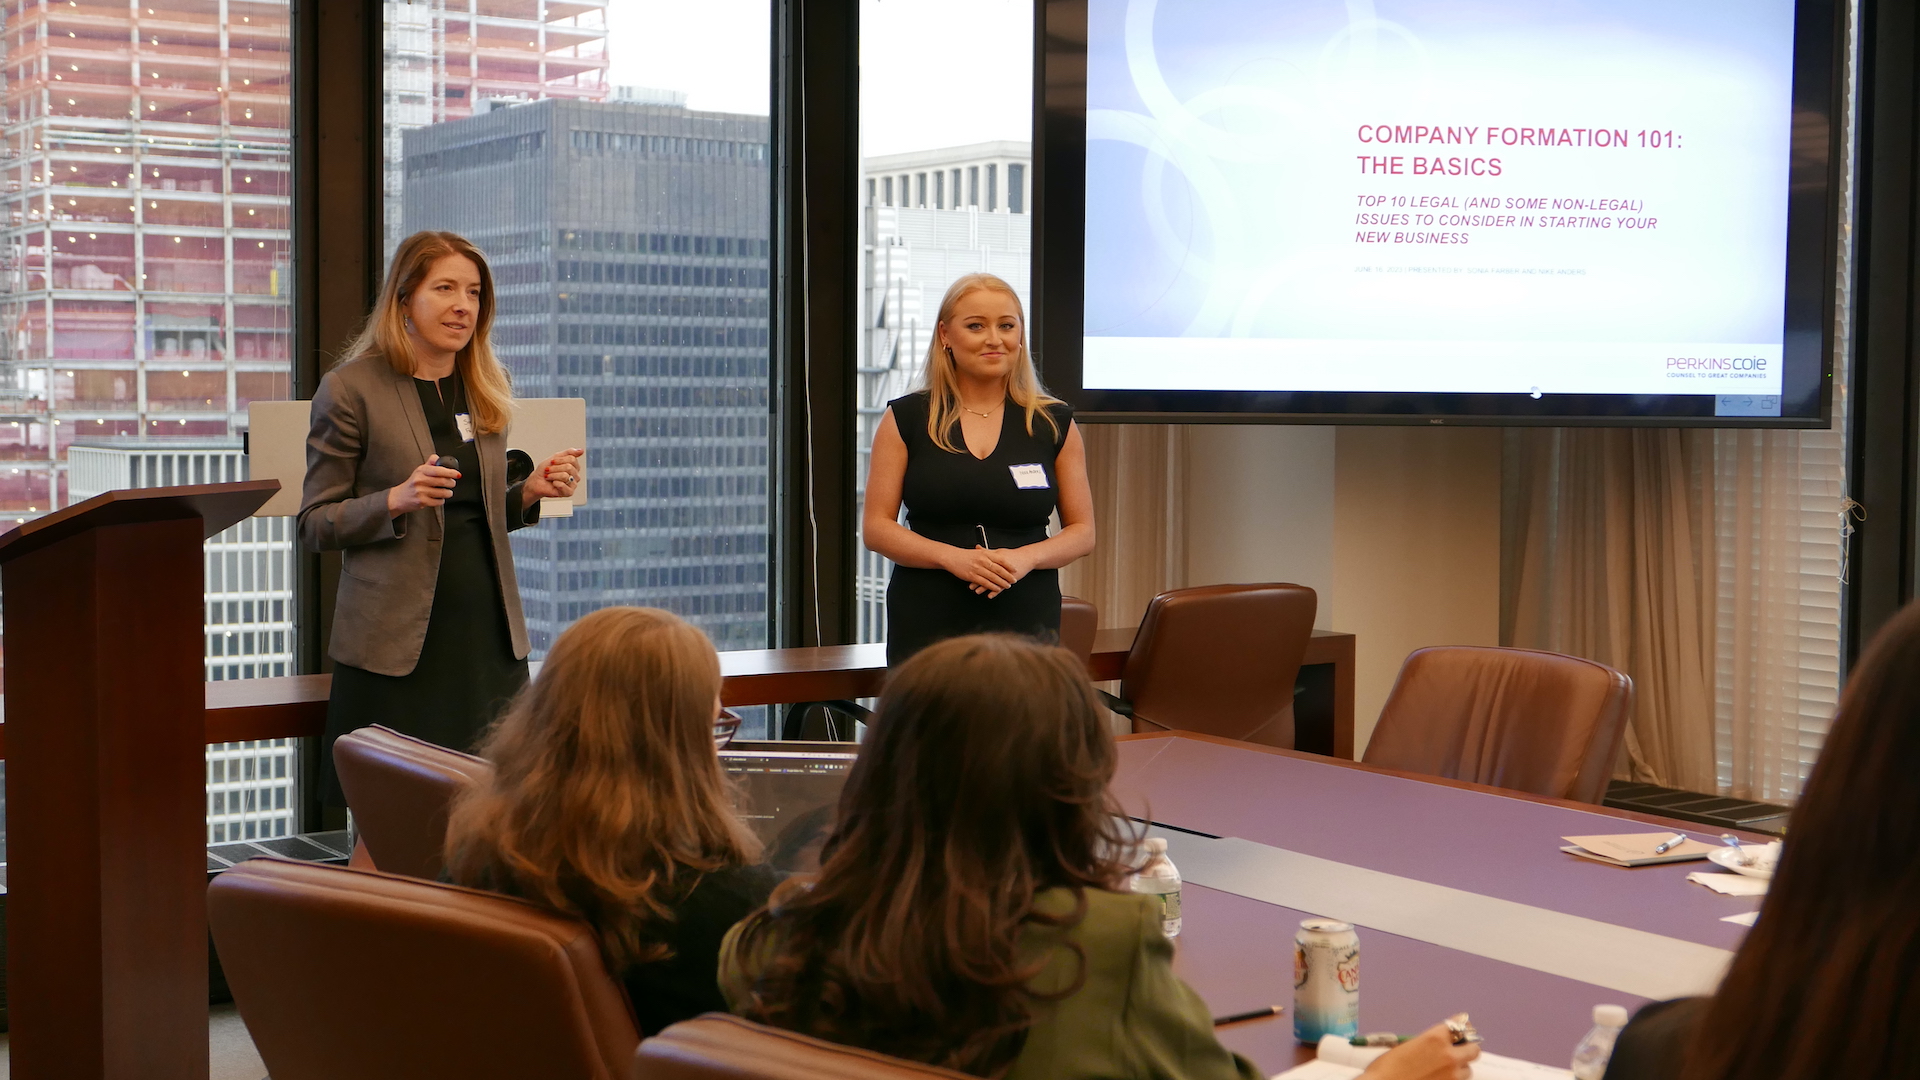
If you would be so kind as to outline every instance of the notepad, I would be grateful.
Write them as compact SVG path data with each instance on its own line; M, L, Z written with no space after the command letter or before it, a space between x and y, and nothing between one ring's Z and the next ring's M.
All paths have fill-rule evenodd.
M1323 1039L1320 1054L1315 1060L1275 1075L1269 1080L1351 1080L1361 1075L1366 1065L1386 1051L1382 1049L1331 1046ZM1472 1080L1572 1080L1571 1071L1483 1052L1470 1066Z
M1689 837L1683 844L1658 855L1653 849L1676 835L1670 832L1662 832L1576 837L1562 837L1570 844L1560 849L1576 856L1616 866L1631 867L1704 859L1716 847Z

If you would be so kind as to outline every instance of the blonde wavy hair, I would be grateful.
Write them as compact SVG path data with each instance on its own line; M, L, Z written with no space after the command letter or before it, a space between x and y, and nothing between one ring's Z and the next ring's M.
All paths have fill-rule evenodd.
M405 239L394 253L384 285L362 331L346 352L346 360L381 356L397 373L411 378L418 364L406 326L407 317L405 307L436 261L453 254L471 259L479 273L481 292L473 336L468 345L456 354L456 368L464 383L468 406L477 432L488 434L502 433L510 423L512 394L510 374L492 351L489 334L495 311L494 283L484 254L466 238L449 231L420 231Z
M605 955L617 967L669 958L662 936L676 892L703 872L757 862L762 846L735 815L712 735L721 677L715 648L702 632L668 611L610 606L579 619L558 637L536 679L484 738L478 752L495 765L492 783L463 793L451 808L445 844L447 873L455 883L508 892L585 919L598 930Z
M1002 293L1011 298L1020 321L1019 359L1007 381L1007 397L1025 413L1026 432L1033 435L1036 414L1047 422L1057 440L1060 435L1059 424L1045 407L1059 402L1040 383L1026 341L1026 322L1023 305L1010 285L994 274L970 273L955 280L946 293L939 308L937 322L942 328L950 321L960 300L969 293L984 290ZM960 452L952 433L960 415L955 363L936 332L930 339L920 387L929 394L927 433L935 445L948 452Z

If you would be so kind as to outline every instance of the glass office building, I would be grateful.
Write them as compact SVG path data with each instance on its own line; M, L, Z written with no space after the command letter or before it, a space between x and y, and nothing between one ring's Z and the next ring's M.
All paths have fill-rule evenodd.
M516 563L536 659L567 624L600 606L637 604L671 609L705 630L721 650L765 647L767 636L769 366L768 331L769 120L766 116L690 111L669 95L627 92L617 101L550 100L510 106L405 133L404 230L451 229L468 236L488 253L497 286L494 346L513 374L516 396L585 398L588 418L588 506L512 536Z

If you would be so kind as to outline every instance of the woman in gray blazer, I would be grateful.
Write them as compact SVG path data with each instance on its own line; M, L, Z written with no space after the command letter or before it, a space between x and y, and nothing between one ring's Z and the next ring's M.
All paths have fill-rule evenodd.
M397 249L376 308L346 358L325 375L314 397L299 529L308 550L343 552L329 651L335 665L322 755L322 799L329 808L345 805L332 765L331 742L345 732L374 723L465 751L527 680L528 641L507 533L538 521L540 498L571 497L579 477L580 449L559 453L524 476L510 476L505 439L512 404L509 376L491 350L488 335L495 309L492 279L482 252L453 232L420 232Z

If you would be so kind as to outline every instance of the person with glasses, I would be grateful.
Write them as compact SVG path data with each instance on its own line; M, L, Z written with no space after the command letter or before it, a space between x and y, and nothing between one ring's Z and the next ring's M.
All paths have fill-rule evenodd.
M721 681L718 656L706 635L670 612L615 606L590 613L560 634L535 680L488 734L477 751L495 767L492 781L463 793L450 812L446 844L446 880L520 897L586 921L596 929L610 970L625 983L643 1035L707 1011L725 1011L715 977L721 938L732 925L763 903L780 876L760 862L761 844L735 814L714 743Z

